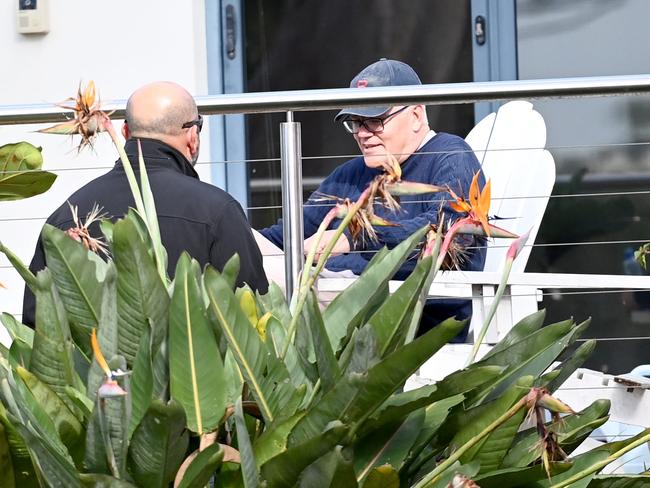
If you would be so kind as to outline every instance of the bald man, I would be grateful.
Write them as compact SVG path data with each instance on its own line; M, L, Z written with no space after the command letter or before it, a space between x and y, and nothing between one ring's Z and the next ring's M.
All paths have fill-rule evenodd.
M155 200L162 240L168 254L168 272L172 277L181 252L186 251L203 266L209 263L219 270L234 253L238 253L241 265L238 285L245 283L265 294L268 284L263 269L262 258L242 208L229 194L214 186L200 181L194 167L199 155L202 121L193 98L184 88L172 82L156 82L144 86L135 91L128 100L122 133L126 139L125 150L137 174L138 149L137 140L141 143L147 173ZM129 208L135 207L122 164L118 158L113 169L85 185L73 194L47 219L47 223L64 230L75 226L68 202L78 208L78 215L83 219L97 203L112 221L124 216ZM26 288L23 306L23 322L33 327L35 314L34 295ZM40 237L29 269L36 272L47 265ZM90 226L91 235L96 238L102 235L97 223Z

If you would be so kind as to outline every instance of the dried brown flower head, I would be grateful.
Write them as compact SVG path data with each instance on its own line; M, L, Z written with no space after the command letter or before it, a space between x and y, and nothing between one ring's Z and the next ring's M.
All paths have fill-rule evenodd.
M87 216L85 221L81 221L78 216L78 208L72 205L68 202L72 215L75 226L65 231L68 236L77 241L82 243L85 248L99 254L103 254L108 257L108 250L106 245L101 239L92 237L89 232L89 227L93 222L101 220L106 214L101 213L101 208L96 204L92 207L91 211Z
M64 102L57 105L63 108L74 111L74 118L66 122L62 123L40 130L39 132L57 134L73 135L77 134L81 135L82 139L78 149L80 152L85 146L93 147L93 143L97 134L104 131L104 123L110 114L104 113L101 109L101 104L97 94L94 82L91 80L83 90L80 83L76 98L68 98ZM71 105L67 102L72 102L75 104Z

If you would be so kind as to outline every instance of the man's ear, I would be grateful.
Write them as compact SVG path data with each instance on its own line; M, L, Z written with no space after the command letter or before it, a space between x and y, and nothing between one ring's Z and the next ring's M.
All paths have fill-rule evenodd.
M129 130L127 122L125 121L123 125L122 124L121 132L125 140L128 140L130 137L130 130Z
M413 109L413 122L412 127L414 132L420 131L423 126L427 124L427 120L424 105L416 105Z
M192 157L199 151L200 144L198 127L194 126L187 131L187 145L190 150Z

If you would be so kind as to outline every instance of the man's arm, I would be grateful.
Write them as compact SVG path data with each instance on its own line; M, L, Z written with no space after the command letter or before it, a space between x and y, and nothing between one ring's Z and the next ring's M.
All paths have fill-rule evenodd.
M449 205L451 197L447 192L441 192L425 195L425 211L415 214L409 209L410 205L418 205L417 199L412 204L405 198L402 207L403 211L408 213L405 218L401 218L399 213L395 213L395 227L374 226L379 242L373 242L367 237L363 245L354 247L358 250L377 250L384 246L393 248L425 225L432 224L438 224L439 215L443 214L446 219L460 216ZM428 163L436 167L436 171L431 173L429 180L423 182L451 188L460 196L467 197L473 176L481 167L472 152L459 152L450 153ZM485 181L482 173L479 178L479 185L483 188ZM390 214L387 219L391 220Z
M317 190L313 192L303 206L303 220L304 238L307 239L314 235L323 220L327 214L333 207L336 202L323 197L323 195L331 195L345 197L350 195L342 194L341 183L339 180L342 169L339 167L321 183ZM258 231L280 248L284 249L283 240L283 219L279 219L276 224Z

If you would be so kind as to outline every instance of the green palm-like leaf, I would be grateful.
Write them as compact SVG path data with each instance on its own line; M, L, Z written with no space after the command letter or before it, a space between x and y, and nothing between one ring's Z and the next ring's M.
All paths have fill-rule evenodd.
M84 464L90 472L110 474L122 478L126 472L128 441L128 429L130 422L130 411L127 397L118 397L100 398L96 393L94 408L87 427L85 457ZM126 361L122 356L116 355L108 363L109 368L113 371L126 369Z
M400 488L400 482L398 473L392 465L388 464L381 466L377 466L370 471L361 488Z
M236 285L240 269L240 256L236 253L230 257L224 266L222 271L222 275L230 285L231 288L234 289Z
M40 147L36 147L26 142L7 144L0 147L0 201L16 200L26 198L43 193L50 188L56 178L55 174L40 170L43 160Z
M299 477L304 469L333 448L343 437L348 431L348 427L336 421L328 425L323 432L309 439L303 443L294 446L265 463L261 469L262 477L270 488L293 486L297 483Z
M337 488L341 487L352 488L357 488L358 484L352 463L342 453L343 447L337 446L331 451L320 458L305 469L300 476L300 488L320 487L325 488Z
M512 329L492 348L488 352L482 359L486 359L508 348L512 345L522 340L527 338L542 327L546 313L544 309L542 309L524 318L514 325Z
M47 481L48 486L54 488L81 488L82 486L78 473L73 463L38 434L20 422L16 422L16 427L25 441L34 462L34 467L40 474L40 478Z
M331 346L336 354L341 348L344 338L348 336L352 329L358 325L362 318L368 311L370 305L375 304L377 295L385 292L385 286L388 280L392 277L402 264L415 246L422 238L428 228L423 228L413 234L406 240L384 255L383 259L374 261L368 265L360 277L348 288L333 300L323 313L323 318L330 340Z
M473 439L497 419L527 393L534 380L533 376L527 376L521 378L510 388L495 400L477 408L479 415L473 415L471 419L459 424L464 426L458 431L450 443L456 451L467 442ZM464 454L460 459L462 463L467 463L473 460L479 461L482 472L497 468L506 454L526 413L525 409L521 409L508 420L495 429L478 444Z
M429 445L448 415L450 410L464 400L464 395L458 394L444 399L431 404L424 408L425 416L420 432L411 450L404 461L401 472L406 473L412 471L417 471L424 460L420 463L418 460L422 453ZM410 469L413 464L416 464L416 468Z
M125 219L116 222L113 228L113 257L118 271L117 288L117 304L119 331L119 352L125 356L129 365L132 365L139 346L142 335L147 327L152 327L154 353L165 336L167 329L167 317L169 298L165 285L161 279L152 256L149 255L147 247L141 238L134 217L130 215Z
M425 386L406 392L392 395L363 426L360 432L362 436L369 431L380 429L382 425L401 421L413 411L435 402L439 402L445 399L450 398L462 393L466 393L495 379L504 370L499 366L485 366L483 367L474 367L452 373L442 380L435 384Z
M397 472L402 466L406 458L417 439L425 418L424 409L420 409L407 416L405 420L386 425L381 429L374 430L368 435L359 439L355 446L355 469L358 479L364 479L369 476L373 470L385 465L389 465Z
M257 488L259 485L259 474L257 470L255 457L251 443L244 416L241 397L236 400L234 415L239 450L241 455L241 469L244 488Z
M321 387L323 391L329 391L334 385L340 376L341 372L333 351L330 344L319 307L317 298L313 290L308 296L303 315L307 324L311 331L311 336L316 357L316 363L321 383Z
M46 224L41 235L48 268L51 270L53 279L67 313L72 329L73 336L77 344L86 354L90 356L90 335L92 328L98 326L102 292L102 282L106 272L107 264L95 253L87 249L79 242L72 239L59 229Z
M3 473L0 477L0 488L15 488L15 481L13 465L9 442L6 434L4 425L0 422L0 473Z
M288 437L295 424L299 421L303 414L299 412L288 418L280 420L273 424L273 428L267 429L257 438L253 447L254 451L254 456L257 462L258 467L262 465L275 456L286 450Z
M100 316L99 325L97 333L98 344L105 358L109 360L118 355L118 335L117 314L116 283L117 279L115 266L112 262L108 268L105 276L100 307ZM88 373L87 388L87 395L93 402L96 397L97 391L106 376L104 372L93 355Z
M11 315L5 312L0 315L0 321L4 326L8 333L12 341L21 340L28 345L31 349L33 346L34 330L31 328L21 323Z
M90 474L80 473L79 476L83 486L90 488L138 488L134 485L126 481L108 475L98 474Z
M269 283L269 289L267 294L258 297L258 301L264 313L271 312L286 329L291 321L291 314L283 290L274 282Z
M402 343L412 316L414 307L418 300L423 286L426 282L432 263L432 257L427 257L418 263L415 269L404 282L377 310L368 320L375 333L381 357L392 351Z
M473 479L483 488L519 488L523 486L538 486L536 482L546 480L549 475L545 470L543 465L539 464L529 467L522 467L494 470L478 476ZM567 462L554 462L550 464L550 475L553 476L560 474L571 468L571 463Z
M73 352L73 343L66 313L56 288L53 283L51 273L47 268L38 273L36 278L37 284L35 288L36 304L36 327L30 363L30 371L55 391L61 398L65 398L65 386L72 386L82 390L81 383L74 369Z
M74 459L80 461L82 456L82 450L85 430L75 415L66 405L61 398L45 384L34 375L22 367L17 367L16 372L25 383L34 397L37 403L41 405L45 413L52 421L60 439Z
M464 322L448 319L419 338L394 352L375 365L364 374L354 373L347 375L306 412L305 416L299 421L289 437L289 446L295 446L320 433L330 421L339 420L355 429L379 407L417 368L441 347L454 337L464 327Z
M26 442L26 448L31 448L24 436L26 430L41 438L45 444L72 465L72 460L58 433L54 422L46 411L37 400L31 391L20 377L15 377L10 371L0 382L0 396L3 404L7 406L7 417Z
M262 414L267 422L273 422L275 416L271 408L270 392L265 390L264 372L267 364L267 349L261 341L257 331L250 323L240 306L226 279L209 266L204 273L205 288L209 298L211 309L218 322L218 326L225 337L242 374L255 398Z
M572 321L566 321L547 326L500 352L480 361L476 365L491 365L508 366L507 370L488 388L479 394L477 398L494 398L502 392L518 378L525 375L532 375L536 377L544 372L567 346L572 343L585 324L575 327Z
M165 488L174 477L184 458L188 446L189 438L185 425L185 415L182 407L173 400L167 404L158 400L154 400L133 435L129 449L129 470L138 486L156 487Z
M571 449L567 447L567 441L573 441L576 437L583 438L587 436L595 429L607 421L610 404L609 400L597 400L579 413L565 416L558 422L547 424L547 428L556 434L560 446L570 455ZM539 441L539 435L534 428L519 433L516 439L503 461L501 466L505 468L527 466L540 457L540 450L535 448Z
M302 385L306 385L308 395L312 387L312 383L303 369L303 366L294 344L289 344L284 360L289 376L294 386L298 387ZM280 357L283 345L285 344L286 334L286 329L279 320L272 316L267 322L267 343L272 349L272 353L276 358Z
M636 475L595 475L589 484L589 488L643 488L650 487L650 474L640 474Z
M185 411L189 428L194 432L203 433L215 430L224 414L226 405L226 392L223 363L214 335L210 328L203 305L203 299L197 278L190 266L190 258L185 252L179 259L176 270L169 320L170 385L172 397L182 405Z
M15 483L15 487L28 488L37 488L40 486L37 479L28 449L23 439L14 426L7 417L7 413L1 401L0 403L0 424L4 428L5 437L9 447L11 457L10 461L13 468ZM13 484L8 488L14 488Z
M128 434L130 440L135 429L144 416L153 398L154 385L153 370L153 366L151 354L151 332L148 328L142 337L140 345L134 364L130 383L131 417Z
M42 148L34 146L28 142L22 141L22 142L6 144L0 147L0 173L6 172L25 171L40 169L43 163L42 152Z
M143 156L139 140L138 142L138 157L141 193L145 215L144 215L151 240L154 253L156 257L156 263L159 275L163 281L166 279L167 259L167 253L162 243L156 209L153 195L149 181Z
M201 488L207 485L210 479L222 463L224 452L220 444L216 443L211 445L199 452L189 465L181 481L178 485L178 488Z
M559 374L544 386L552 393L558 389L577 369L582 366L595 349L598 342L594 339L586 341L577 348L563 363L558 366L555 370L559 371Z

